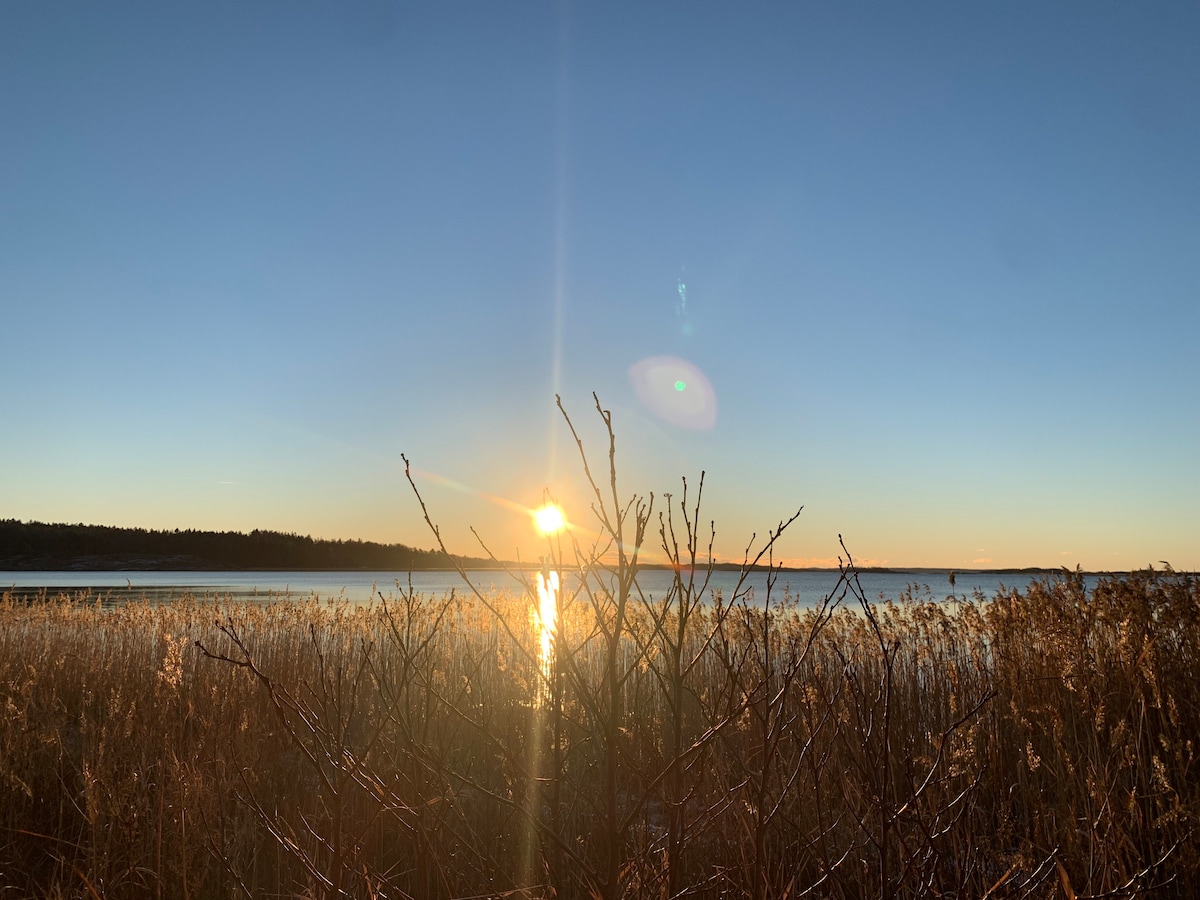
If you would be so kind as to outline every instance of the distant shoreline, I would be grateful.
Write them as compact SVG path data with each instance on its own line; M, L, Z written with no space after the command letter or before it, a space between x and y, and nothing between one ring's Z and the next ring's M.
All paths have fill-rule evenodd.
M36 558L0 558L0 572L289 572L365 572L376 571L399 572L452 572L458 569L453 565L406 567L372 566L323 566L283 565L243 566L225 565L195 558L142 556L122 557L82 556L56 559ZM962 575L983 574L1035 576L1056 574L1063 571L1063 567L985 568L912 567L897 566L886 567L855 567L858 573L942 575L948 577L951 572ZM483 562L477 559L463 560L462 568L473 571L537 570L540 566L529 564ZM837 567L783 567L774 569L781 573L838 573ZM744 568L739 563L715 563L713 571L738 572ZM649 571L668 571L672 566L656 563L639 564L639 569ZM1088 570L1083 575L1125 575L1128 571ZM768 566L745 567L750 571L767 572ZM706 570L706 566L698 565L697 572Z
M444 572L462 568L478 571L513 569L536 570L538 565L447 554L439 550L423 550L400 544L381 544L369 541L315 539L309 536L258 530L249 533L188 530L157 530L79 524L27 522L0 519L0 572L79 572L84 571L139 572L195 571L200 572L338 572ZM981 573L1003 575L1037 576L1064 572L1064 567L959 568L955 567L858 566L858 573L919 574ZM837 567L801 567L781 567L780 572L839 572ZM744 568L741 562L715 562L713 571L738 572ZM669 564L644 563L639 567L648 571L670 570ZM1086 575L1123 574L1127 572L1087 571ZM749 567L751 571L766 572L768 566ZM701 561L696 571L708 568Z

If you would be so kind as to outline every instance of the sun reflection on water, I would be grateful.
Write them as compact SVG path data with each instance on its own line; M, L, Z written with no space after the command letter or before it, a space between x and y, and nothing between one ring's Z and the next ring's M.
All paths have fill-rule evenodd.
M539 701L544 703L549 698L549 688L553 662L554 642L557 629L557 599L560 586L559 572L551 571L547 575L537 572L537 588L538 598L537 623L539 630L539 666L542 677L538 689Z

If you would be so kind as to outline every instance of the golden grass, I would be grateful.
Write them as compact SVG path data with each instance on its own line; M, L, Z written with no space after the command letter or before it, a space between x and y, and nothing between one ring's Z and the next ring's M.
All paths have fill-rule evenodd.
M107 608L78 596L0 605L0 896L167 897L590 895L901 896L1188 896L1200 873L1200 784L1194 760L1200 735L1200 589L1194 576L1147 571L1103 581L1091 592L1072 574L998 597L807 610L790 601L681 605L678 597L629 604L618 642L610 646L612 597L565 596L557 665L538 705L538 642L530 598L514 594L420 597L398 591L384 603L305 602L247 605L197 598Z

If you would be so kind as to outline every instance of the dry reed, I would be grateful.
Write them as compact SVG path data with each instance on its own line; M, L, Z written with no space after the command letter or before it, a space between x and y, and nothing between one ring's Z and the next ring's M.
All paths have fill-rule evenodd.
M627 895L924 896L1185 896L1200 872L1200 784L1194 764L1200 725L1200 589L1191 575L1151 570L1102 581L1089 593L1074 572L998 596L935 604L911 598L881 605L804 610L791 601L697 603L679 631L679 605L670 597L631 604L618 653L619 727L615 733L616 811L606 809L605 686L611 664L600 625L606 607L565 597L556 718L536 702L538 638L528 598L517 594L428 598L397 591L370 605L318 602L241 605L210 598L109 608L79 597L0 601L0 895L108 897L321 896L477 896L513 891L583 897L604 890L604 864L615 845L619 858L617 892Z

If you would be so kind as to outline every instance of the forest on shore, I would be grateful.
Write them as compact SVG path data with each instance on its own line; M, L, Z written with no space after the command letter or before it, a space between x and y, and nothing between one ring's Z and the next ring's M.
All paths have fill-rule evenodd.
M438 550L423 550L400 544L386 544L357 540L324 540L296 534L257 530L247 533L192 530L155 530L79 524L53 524L0 519L0 571L137 570L193 571L274 569L293 570L367 570L412 571L452 568L456 558ZM488 560L458 557L458 562L470 566L487 566Z

